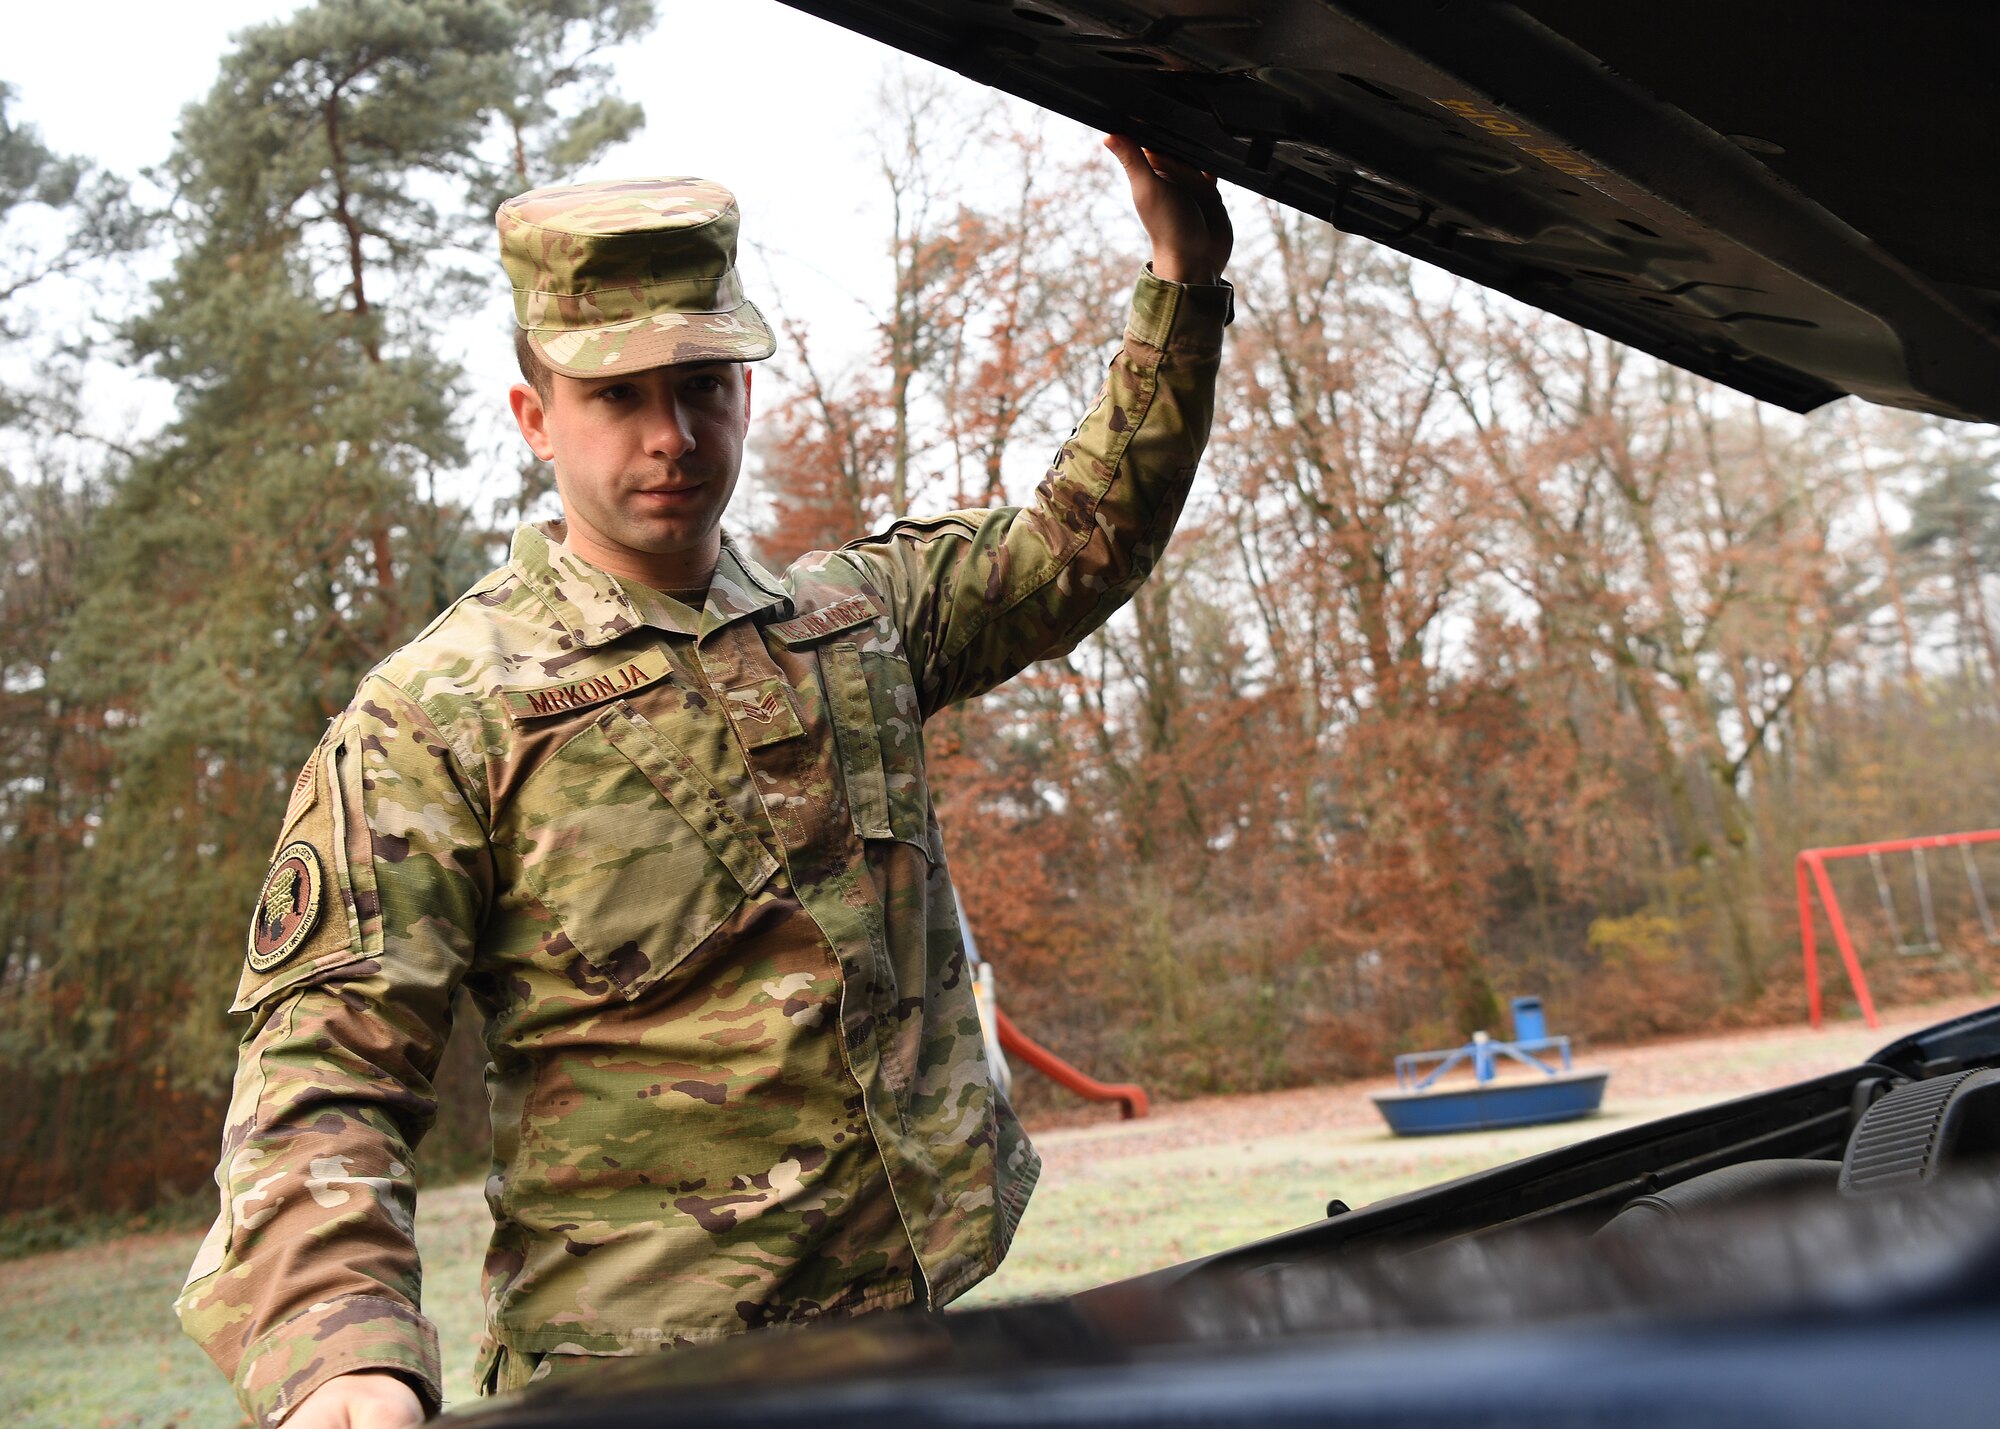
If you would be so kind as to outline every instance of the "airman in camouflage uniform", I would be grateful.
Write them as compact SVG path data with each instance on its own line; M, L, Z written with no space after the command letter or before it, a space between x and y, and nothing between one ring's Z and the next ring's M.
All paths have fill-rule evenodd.
M1164 549L1208 431L1227 297L1217 260L1195 285L1143 276L1102 396L1059 453L1030 506L914 520L773 575L724 541L705 594L689 602L586 561L553 528L517 531L509 559L368 676L299 775L254 912L236 1010L249 1016L218 1174L222 1208L177 1304L184 1326L230 1376L258 1425L275 1425L330 1379L369 1370L398 1375L436 1407L441 1383L436 1333L421 1313L411 1156L434 1111L431 1083L461 983L486 1014L494 1143L484 1384L509 1389L562 1357L630 1354L828 1314L950 1301L1000 1263L1034 1184L1039 1161L990 1082L923 757L925 718L1079 642L1131 594ZM774 345L733 270L736 210L725 189L691 180L651 180L537 191L504 205L498 221L520 322L555 373L593 380L679 364L756 361ZM1212 186L1194 200L1219 217Z

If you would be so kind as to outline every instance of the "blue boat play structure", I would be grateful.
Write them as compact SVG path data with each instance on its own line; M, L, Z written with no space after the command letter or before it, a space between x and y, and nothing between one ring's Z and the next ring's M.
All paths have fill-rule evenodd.
M1503 1128L1565 1121L1593 1114L1600 1108L1609 1072L1573 1070L1569 1038L1548 1036L1540 997L1514 997L1511 1005L1515 1037L1510 1041L1493 1040L1484 1031L1475 1033L1472 1041L1455 1049L1401 1054L1395 1060L1398 1091L1369 1094L1396 1135L1421 1135ZM1497 1077L1498 1063L1505 1058L1530 1070L1530 1077L1502 1082ZM1469 1063L1474 1082L1438 1088L1444 1074ZM1537 1055L1554 1052L1559 1058L1559 1067Z

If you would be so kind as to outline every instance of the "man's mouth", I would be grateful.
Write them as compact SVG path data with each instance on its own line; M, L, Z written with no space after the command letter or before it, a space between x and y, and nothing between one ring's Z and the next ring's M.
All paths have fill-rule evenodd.
M632 495L641 502L652 505L671 506L685 504L697 498L704 484L695 483L666 487L634 489Z

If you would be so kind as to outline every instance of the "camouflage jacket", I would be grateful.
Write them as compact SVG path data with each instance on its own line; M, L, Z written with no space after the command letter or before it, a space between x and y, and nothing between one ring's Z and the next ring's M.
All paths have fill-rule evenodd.
M217 1174L222 1209L176 1305L185 1328L226 1371L258 1424L273 1425L327 1377L364 1368L394 1370L439 1399L437 1336L421 1314L410 1156L435 1110L431 1084L460 984L486 1013L494 1145L485 1355L622 1354L831 1313L950 1300L996 1268L1027 1201L1039 1161L991 1084L923 762L924 718L1078 642L1135 590L1166 545L1209 429L1228 290L1178 286L1145 276L1102 396L1059 453L1030 506L911 520L774 577L728 546L702 610L608 575L529 527L517 533L509 560L368 676L298 778L256 912L235 1011L249 1015Z

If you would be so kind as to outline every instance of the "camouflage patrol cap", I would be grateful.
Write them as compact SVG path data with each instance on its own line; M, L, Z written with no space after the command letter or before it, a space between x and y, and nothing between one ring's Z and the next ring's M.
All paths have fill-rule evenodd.
M723 186L699 179L671 177L606 181L537 189L506 200L496 214L502 261L512 282L516 322L552 370L579 378L621 374L673 363L764 360L776 350L773 334L756 307L744 299L735 266L739 213L734 196Z

